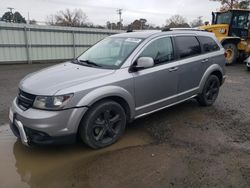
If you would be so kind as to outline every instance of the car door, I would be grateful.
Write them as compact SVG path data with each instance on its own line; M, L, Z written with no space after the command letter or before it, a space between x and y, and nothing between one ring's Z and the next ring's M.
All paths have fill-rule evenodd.
M173 50L172 39L169 37L162 37L153 40L146 45L141 51L137 59L141 57L153 57L155 66L132 73L134 77L135 96L136 110L136 116L140 116L173 103L177 101L175 97L177 91L178 75L178 62L175 61L174 48Z
M178 89L177 88L178 101L184 100L188 98L189 97L191 97L197 93L199 89L199 85L204 72L204 66L202 66L203 61L204 62L208 60L201 56L202 50L200 44L196 36L189 35L191 36L178 36L174 37L175 43L178 50L179 64L179 73L178 71L179 76Z
M198 38L201 44L203 53L203 63L202 63L204 71L203 70L203 74L212 64L223 62L226 60L224 60L225 56L221 53L218 51L220 51L220 47L219 46L213 38L206 36L198 36ZM224 66L222 63L222 67Z

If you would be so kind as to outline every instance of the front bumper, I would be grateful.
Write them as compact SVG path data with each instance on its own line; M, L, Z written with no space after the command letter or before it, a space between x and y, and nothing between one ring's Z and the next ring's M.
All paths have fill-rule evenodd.
M17 120L15 120L12 124L11 126L12 130L15 134L16 136L20 137L21 140L24 145L28 146L29 144L29 142L25 131L24 128L23 124L19 121ZM14 127L15 125L17 129L15 131Z
M10 109L13 114L13 118L11 122L10 126L14 134L21 139L22 143L26 146L32 144L30 143L41 144L65 143L69 142L70 143L75 140L79 125L83 115L87 111L87 107L70 109L58 111L48 111L35 109L31 108L25 111L21 110L18 106L15 98Z

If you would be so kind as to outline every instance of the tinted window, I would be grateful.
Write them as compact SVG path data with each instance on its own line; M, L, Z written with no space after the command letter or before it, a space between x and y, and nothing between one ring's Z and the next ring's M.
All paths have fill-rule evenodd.
M173 50L171 38L167 37L165 38L161 38L154 41L145 48L145 49L140 56L141 57L151 57L154 59L155 63L156 64L165 63L174 59L174 55Z
M202 36L198 37L202 45L203 49L205 53L210 52L216 51L220 49L216 42L214 41L215 40L209 37L202 37L204 36L200 37Z
M180 58L184 58L196 55L201 54L201 48L199 43L196 37L190 36L178 36L180 37L176 37L175 40L178 47Z

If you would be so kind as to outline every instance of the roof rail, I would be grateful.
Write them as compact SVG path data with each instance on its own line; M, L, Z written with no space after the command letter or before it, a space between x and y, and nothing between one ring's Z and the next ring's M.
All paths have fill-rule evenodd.
M128 29L126 32L128 33L133 32L133 29Z
M207 30L196 28L171 28L172 31L205 31Z
M162 30L162 32L165 32L173 30L172 29L168 27L164 27Z

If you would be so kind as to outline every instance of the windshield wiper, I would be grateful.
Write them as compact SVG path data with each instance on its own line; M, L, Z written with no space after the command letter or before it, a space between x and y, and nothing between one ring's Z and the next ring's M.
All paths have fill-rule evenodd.
M95 63L95 62L88 60L82 60L76 59L79 61L77 62L85 63L89 65L95 66L98 67L103 67L100 65Z
M74 59L70 61L72 62L70 63L78 64L80 62L76 59Z
M102 67L102 66L93 62L89 60L85 60L73 59L71 62L75 64L79 64L87 66L91 66Z

